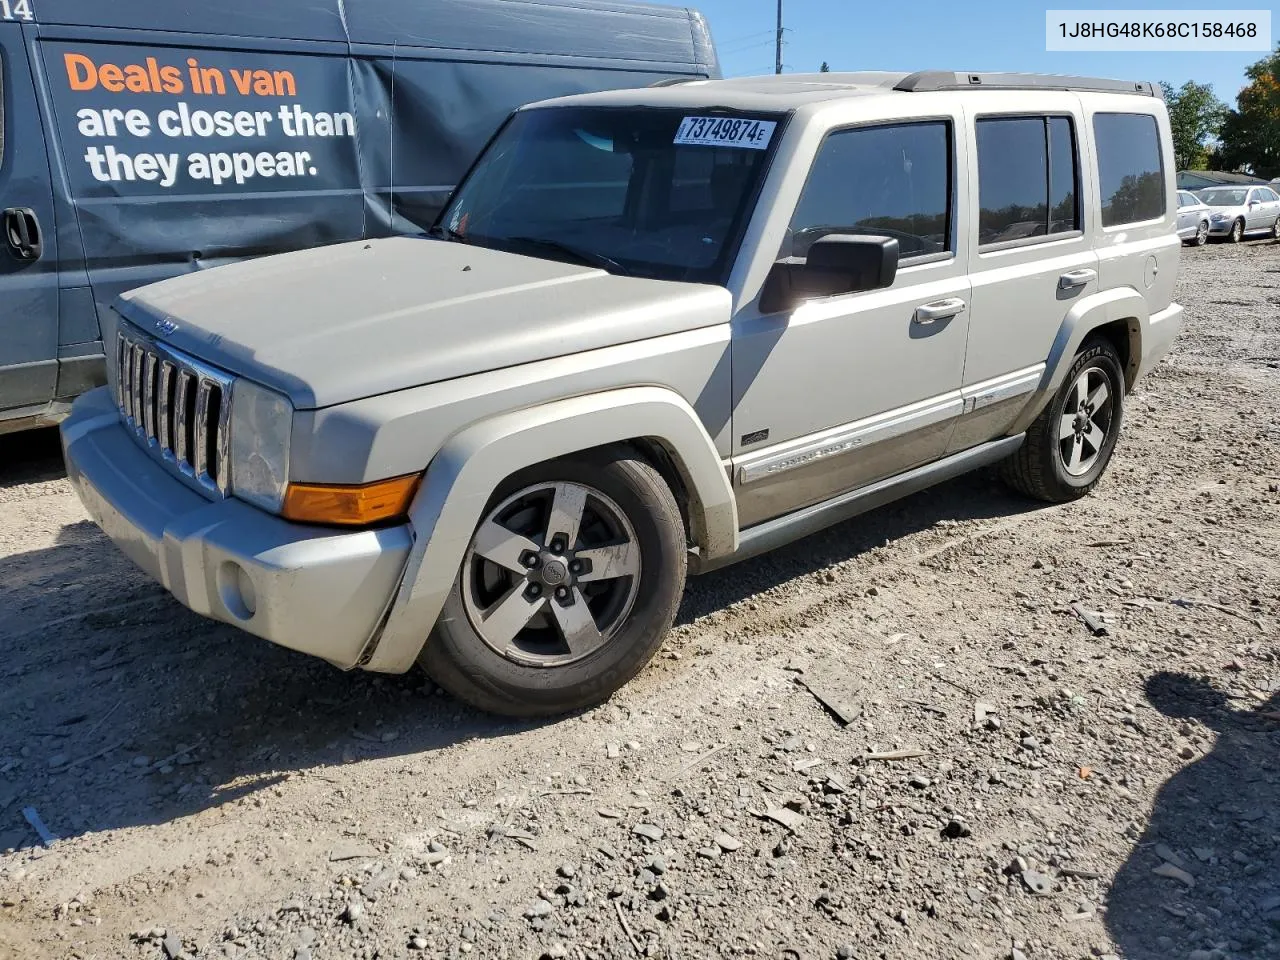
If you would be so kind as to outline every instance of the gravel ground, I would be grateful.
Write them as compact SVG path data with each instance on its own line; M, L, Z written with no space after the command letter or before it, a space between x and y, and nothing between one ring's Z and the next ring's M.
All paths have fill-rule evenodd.
M1260 243L1186 251L1179 295L1189 322L1172 355L1130 399L1125 433L1107 480L1084 502L1048 508L1012 497L987 473L963 478L744 565L691 582L678 627L655 664L606 706L552 723L504 722L460 706L420 677L351 676L187 613L121 559L85 517L61 473L55 439L41 434L0 440L0 702L0 958L95 958L702 957L1227 960L1280 957L1280 803L1280 246ZM43 847L21 811L30 806L59 839ZM1071 605L1103 615L1106 635L1094 635Z

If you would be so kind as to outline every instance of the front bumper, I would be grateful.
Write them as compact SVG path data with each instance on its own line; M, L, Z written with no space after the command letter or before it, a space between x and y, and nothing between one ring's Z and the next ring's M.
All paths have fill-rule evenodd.
M401 579L414 537L407 525L351 533L291 523L234 499L212 501L193 491L145 453L123 427L107 388L80 396L60 430L70 480L91 517L129 558L194 612L234 625L272 642L325 659L343 668L358 667L362 652L378 631Z
M1224 236L1229 235L1235 222L1233 219L1220 222L1210 221L1209 232L1209 236Z

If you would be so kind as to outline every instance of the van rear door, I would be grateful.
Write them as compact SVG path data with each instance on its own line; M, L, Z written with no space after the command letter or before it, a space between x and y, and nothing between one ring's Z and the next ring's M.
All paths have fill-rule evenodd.
M290 23L280 23L275 3L260 4L262 16L237 3L236 17L212 4L177 15L159 11L148 21L138 3L125 5L136 26L114 26L128 20L118 5L95 5L100 26L74 21L88 19L83 4L54 5L40 16L37 73L45 90L62 169L78 223L98 317L109 324L108 306L124 291L180 274L250 257L363 238L365 210L345 31L336 6L293 3Z
M49 161L24 40L23 15L28 7L12 3L0 6L0 218L0 349L0 433L6 422L39 414L55 394L58 369L58 262Z

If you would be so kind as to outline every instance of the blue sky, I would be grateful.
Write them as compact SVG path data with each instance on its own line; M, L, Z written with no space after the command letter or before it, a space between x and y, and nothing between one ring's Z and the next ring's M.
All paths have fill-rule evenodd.
M1264 53L1066 53L1045 51L1045 9L1268 9L1269 3L1256 0L1145 3L1135 0L1108 3L1097 0L1061 0L1040 4L1019 0L898 0L784 0L784 20L787 28L784 60L788 72L816 72L824 59L836 70L897 70L942 69L1065 73L1170 82L1176 87L1188 79L1210 83L1219 97L1234 107L1235 95L1244 83L1244 67L1262 58ZM773 30L776 17L776 0L688 0L709 18L726 77L774 72ZM1280 12L1273 11L1273 31L1280 26Z

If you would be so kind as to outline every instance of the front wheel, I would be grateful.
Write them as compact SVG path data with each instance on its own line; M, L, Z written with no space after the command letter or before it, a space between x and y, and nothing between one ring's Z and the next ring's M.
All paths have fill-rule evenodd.
M1121 426L1125 386L1120 358L1114 346L1106 339L1091 339L1078 354L1057 394L1028 430L1023 446L1004 463L1002 473L1006 482L1025 495L1050 502L1066 502L1085 496L1097 485L1112 456Z
M439 621L419 659L434 680L459 698L490 712L518 716L550 716L601 703L636 675L659 649L678 609L686 576L687 550L680 509L661 475L631 451L618 448L610 454L576 456L531 468L511 478L496 492L474 534Z
M1233 224L1229 236L1230 243L1239 243L1243 240L1245 229L1245 225L1243 219L1237 219Z
M1280 240L1280 216L1276 220L1273 224L1270 232L1273 240Z
M1198 226L1196 234L1194 238L1194 244L1197 246L1205 246L1208 240L1210 226L1208 221L1201 221Z

